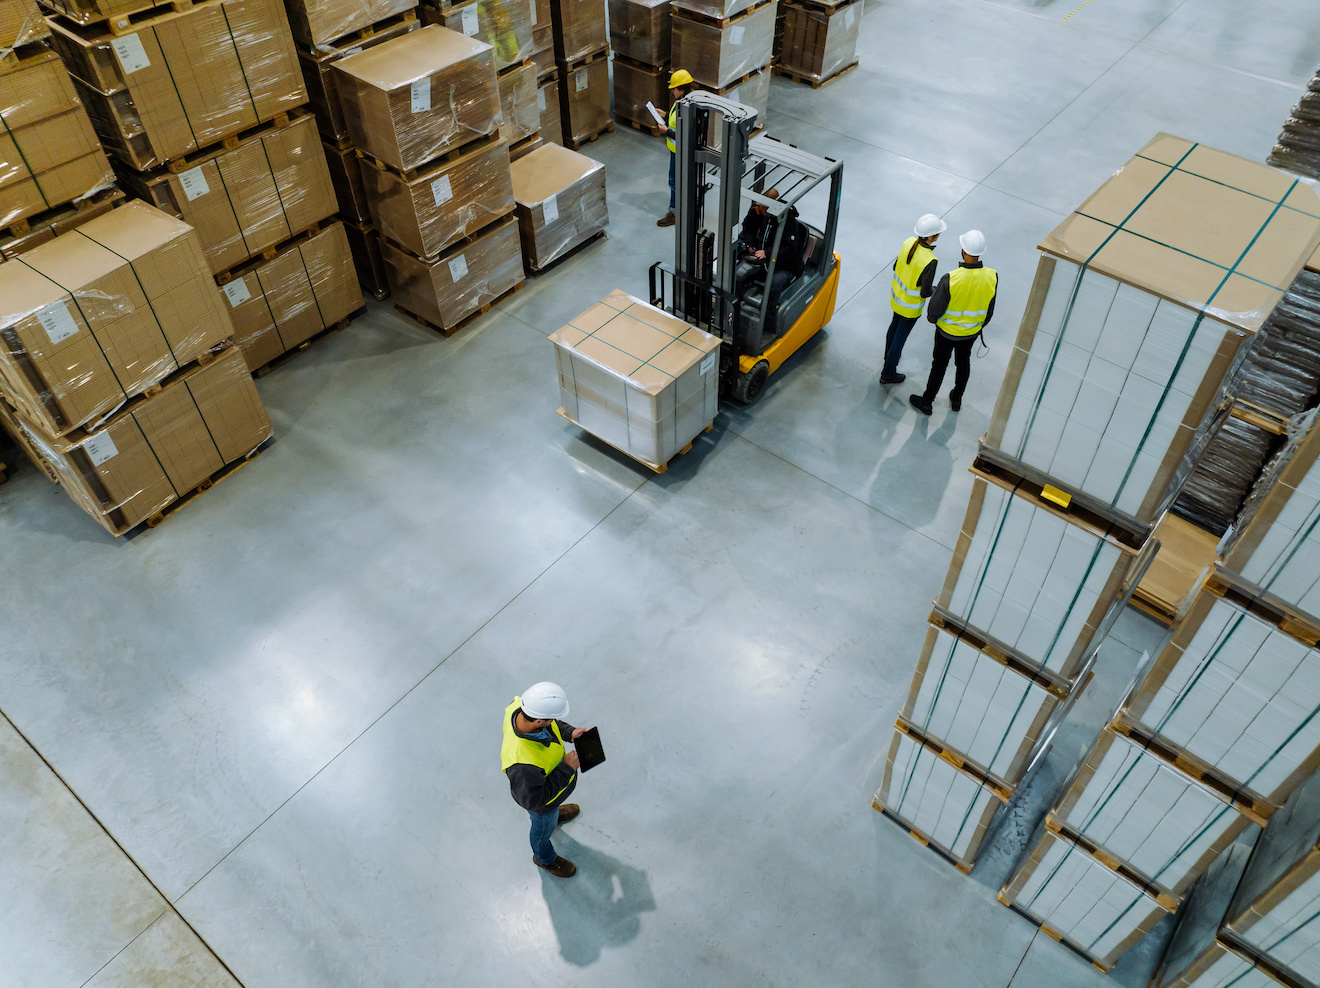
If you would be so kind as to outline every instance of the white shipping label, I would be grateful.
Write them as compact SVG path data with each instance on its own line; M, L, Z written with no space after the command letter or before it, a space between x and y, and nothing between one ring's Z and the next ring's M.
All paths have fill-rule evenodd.
M853 26L854 20L854 6L850 6L845 9L844 20L845 28L849 29Z
M742 46L745 29L744 25L736 25L730 28L730 43L735 46Z
M125 74L131 74L147 67L151 64L139 37L137 33L113 39L111 45L117 56Z
M588 68L581 68L576 71L574 76L575 86L575 92L581 92L587 88L588 80Z
M60 301L49 305L37 313L38 320L48 336L52 344L56 344L78 332L79 328L64 302Z
M452 189L449 174L444 174L431 183L431 189L435 203L438 207L453 198Z
M537 13L537 0L529 0L531 18L530 16L530 21L532 28L536 27L538 22Z
M545 112L547 104L546 101L546 89L540 88L537 93L538 110L541 112Z
M94 466L99 466L118 454L118 449L107 432L99 435L93 436L84 441L82 447Z
M416 113L431 110L431 80L429 76L411 83L411 112Z
M700 374L704 375L710 372L715 365L716 353L712 351L702 362L700 368Z
M464 255L461 254L449 260L448 265L452 280L455 284L468 274L468 267Z
M203 166L199 166L178 174L185 196L191 202L200 196L208 194L210 190L203 171Z
M544 222L547 224L554 222L559 219L559 211L557 205L557 196L552 196L545 200L543 204Z
M229 301L232 309L252 297L250 291L246 285L245 278L240 277L223 285L222 290Z
M478 28L478 16L477 7L475 4L461 9L461 23L462 33L467 36L473 36L477 34Z

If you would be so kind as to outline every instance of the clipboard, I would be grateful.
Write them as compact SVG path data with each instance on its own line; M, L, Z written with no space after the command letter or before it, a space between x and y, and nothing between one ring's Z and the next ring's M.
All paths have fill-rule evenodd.
M593 727L573 742L579 757L579 767L581 772L585 772L603 763L606 759L601 742L598 728Z

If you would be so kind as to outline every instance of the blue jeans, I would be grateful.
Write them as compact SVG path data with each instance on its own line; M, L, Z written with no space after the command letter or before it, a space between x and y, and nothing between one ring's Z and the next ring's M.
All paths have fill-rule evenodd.
M897 366L907 339L916 322L918 317L906 317L894 312L886 337L885 346L884 362L881 377L893 377L897 372Z
M530 835L530 843L536 859L539 863L548 866L553 864L557 856L550 839L551 835L558 825L559 809L557 807L547 812L541 813L529 812L531 822Z
M676 179L676 153L670 151L669 160L668 180L670 193L669 206L669 212L674 212L676 205L676 191L675 187Z

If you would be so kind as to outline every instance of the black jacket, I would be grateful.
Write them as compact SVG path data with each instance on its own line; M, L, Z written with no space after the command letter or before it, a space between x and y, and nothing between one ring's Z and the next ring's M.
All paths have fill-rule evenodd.
M951 295L949 274L945 274L940 280L927 306L926 315L929 322L933 324L948 310ZM982 331L988 326L993 316L997 291L996 282L996 294L992 296L987 308L987 314L982 325ZM980 268L984 265L980 261L971 264L961 261L959 267L970 268ZM968 339L968 337L952 337L938 329L936 330L949 339Z
M542 813L561 805L575 787L578 773L566 763L561 761L547 776L538 766L516 763L508 768L507 774L513 798L519 805L531 812ZM565 722L556 720L556 724L566 743L571 738L574 728ZM536 742L534 738L518 730L515 719L512 724L515 735ZM541 741L544 746L549 747L552 741ZM518 711L514 711L510 716L516 719Z
M797 219L797 209L790 206L785 215L787 223L780 245L776 266L776 271L784 271L796 276L801 274L804 266L804 254L807 234L805 226ZM773 246L776 225L774 216L767 212L761 216L753 207L744 218L739 238L748 254L761 249L769 255Z

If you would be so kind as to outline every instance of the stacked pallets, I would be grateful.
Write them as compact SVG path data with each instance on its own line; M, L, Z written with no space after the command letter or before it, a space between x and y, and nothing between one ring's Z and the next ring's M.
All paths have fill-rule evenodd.
M671 56L673 67L687 69L701 88L756 108L759 126L765 127L778 0L673 0Z
M856 50L863 10L862 0L781 0L781 24L776 33L775 74L818 88L857 66Z
M668 82L670 73L671 29L671 0L609 0L609 27L613 64L614 119L659 137L664 131L646 108L648 101L664 114L669 106Z
M574 150L608 132L613 131L609 69L609 38L606 20L605 0L550 0L554 48L559 87L559 106L562 124L563 145Z

